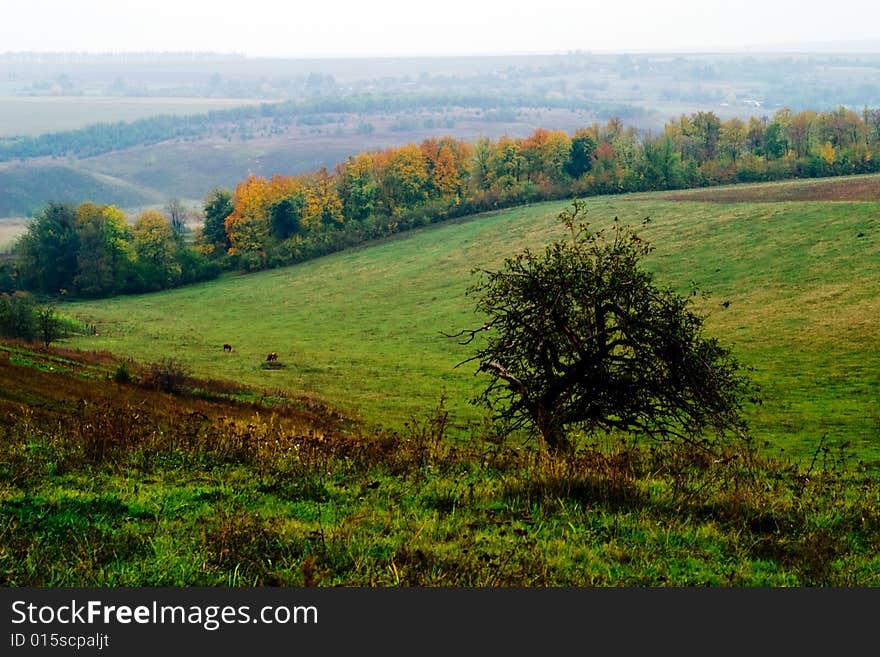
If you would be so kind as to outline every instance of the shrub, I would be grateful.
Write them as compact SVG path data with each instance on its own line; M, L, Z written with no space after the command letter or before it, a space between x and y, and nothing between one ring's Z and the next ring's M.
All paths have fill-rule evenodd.
M126 362L123 362L118 365L113 377L114 382L124 384L132 382L132 374Z
M150 365L147 373L142 381L142 385L161 391L176 394L182 392L185 383L188 377L188 372L185 366L177 360L170 358L166 358Z

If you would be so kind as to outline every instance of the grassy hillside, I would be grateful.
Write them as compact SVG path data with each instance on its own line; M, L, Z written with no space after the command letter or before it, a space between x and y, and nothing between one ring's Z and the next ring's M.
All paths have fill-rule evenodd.
M166 355L183 360L197 375L236 380L258 387L294 390L331 403L370 422L400 429L408 418L432 407L445 394L456 422L479 421L481 412L466 403L481 383L470 368L454 366L471 352L440 335L480 321L471 315L472 302L463 296L473 267L497 267L505 256L525 246L539 248L558 234L556 215L565 204L550 203L487 215L450 225L433 227L382 244L284 269L245 276L229 276L204 285L153 295L73 304L66 309L98 326L98 337L74 339L73 347L104 349L150 361ZM880 337L875 322L880 313L880 202L806 202L721 204L713 202L671 202L657 195L592 199L589 204L592 219L599 225L616 215L629 224L651 217L644 234L656 248L648 263L661 282L687 293L694 282L714 296L701 304L709 314L708 330L732 348L764 389L764 403L752 413L756 436L789 454L808 458L824 436L828 444L850 444L865 460L880 461ZM260 368L266 352L277 351L284 367L275 371ZM222 352L222 343L231 341L236 351Z
M157 193L131 184L121 179L84 170L63 164L28 164L24 165L0 165L0 217L27 217L50 201L63 201L77 204L88 201L125 207L164 202L165 198Z
M671 200L694 201L706 201L722 203L804 201L880 201L880 175L856 175L830 178L807 179L748 185L729 185L707 188L682 190L665 195Z
M107 355L35 350L0 344L0 585L5 586L627 586L877 586L880 580L879 482L869 473L848 467L833 450L801 468L741 451L721 461L671 446L629 447L618 442L586 447L568 461L544 461L518 443L479 430L465 444L449 440L446 414L441 407L395 435L350 426L330 410L292 397L264 400L235 385L193 380L177 381L174 395L157 387L165 370L128 364L132 382L117 383L120 362Z

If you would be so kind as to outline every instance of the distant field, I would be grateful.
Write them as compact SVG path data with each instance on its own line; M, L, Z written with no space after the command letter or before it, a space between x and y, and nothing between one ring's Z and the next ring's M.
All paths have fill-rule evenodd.
M131 121L161 114L197 114L213 110L266 102L262 100L235 99L94 97L0 96L0 137L16 135L34 136L45 133L82 128L90 124L108 122Z
M411 415L424 413L446 394L458 420L477 420L481 414L466 402L482 384L470 367L455 368L471 351L440 335L480 321L471 314L472 302L464 297L473 266L497 267L505 256L525 246L539 247L559 234L555 217L564 204L549 203L487 215L453 225L434 227L373 247L328 257L289 268L250 275L230 276L199 286L153 295L71 304L66 310L98 325L99 337L72 340L74 347L108 350L146 360L172 356L186 362L197 375L238 380L257 386L302 391L372 422L399 427ZM711 313L707 329L733 348L764 389L765 402L752 414L758 437L798 455L809 455L824 434L834 444L850 442L867 458L880 460L880 336L875 319L880 315L880 203L803 203L746 204L683 203L643 197L594 198L589 204L594 222L601 224L616 215L631 224L652 217L645 235L657 247L649 263L661 281L686 292L693 281L714 295L705 308ZM260 367L268 351L277 351L285 368L274 372ZM221 347L227 340L235 345L233 354L223 354Z
M20 234L24 232L26 225L26 219L0 219L0 255L8 250L12 243Z
M701 201L723 203L756 202L805 201L880 201L880 174L809 180L794 180L756 185L739 185L687 190L666 195L667 199L682 201Z

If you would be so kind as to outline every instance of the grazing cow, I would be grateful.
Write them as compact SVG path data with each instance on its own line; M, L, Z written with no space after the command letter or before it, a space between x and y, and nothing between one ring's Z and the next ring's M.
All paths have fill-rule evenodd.
M233 348L231 344L229 343L224 343L223 348L224 352L232 352Z
M266 360L267 362L276 361L278 360L278 356L276 352L272 352L267 355Z

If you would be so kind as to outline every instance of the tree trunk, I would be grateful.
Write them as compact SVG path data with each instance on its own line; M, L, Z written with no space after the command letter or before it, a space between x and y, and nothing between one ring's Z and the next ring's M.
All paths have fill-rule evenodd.
M562 423L558 421L551 409L548 409L547 405L543 403L539 403L535 405L534 414L536 426L541 434L542 444L552 455L563 455L573 453L573 446L564 429Z

